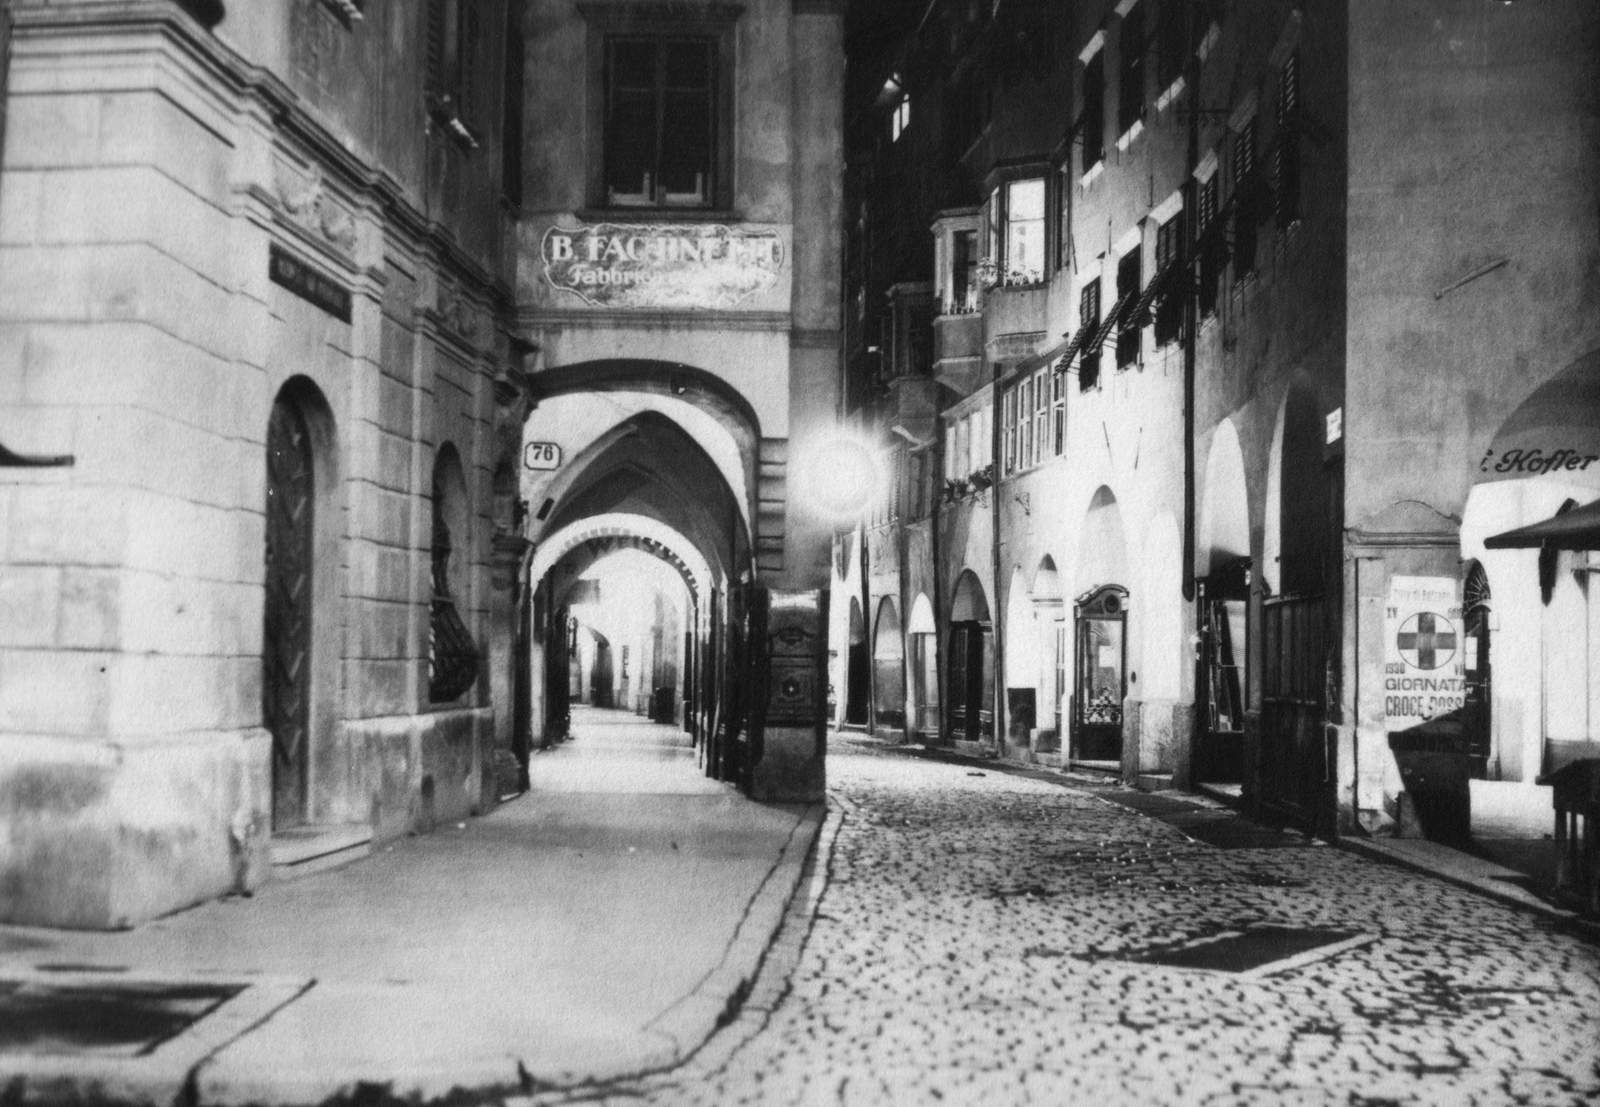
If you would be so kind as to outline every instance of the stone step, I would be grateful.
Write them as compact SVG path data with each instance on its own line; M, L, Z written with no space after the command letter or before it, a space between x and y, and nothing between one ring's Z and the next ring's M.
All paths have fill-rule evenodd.
M1135 785L1140 791L1151 792L1167 791L1172 789L1172 773L1140 773L1136 778Z
M369 855L371 851L372 828L363 824L327 824L301 826L274 833L269 845L275 879L291 879L330 869Z

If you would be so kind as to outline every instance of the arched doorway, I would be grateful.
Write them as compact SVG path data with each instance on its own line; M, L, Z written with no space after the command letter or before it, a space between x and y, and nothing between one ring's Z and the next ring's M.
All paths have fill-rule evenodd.
M1340 539L1343 526L1342 467L1324 454L1324 419L1314 395L1296 387L1287 395L1281 421L1280 452L1276 460L1277 524L1279 594L1264 598L1262 616L1261 792L1263 801L1312 826L1332 811L1332 757L1325 725L1330 695L1337 672L1337 635L1327 632L1339 619Z
M1462 601L1465 701L1463 717L1464 749L1471 759L1474 776L1485 777L1491 750L1492 712L1491 627L1492 598L1488 577L1481 563L1473 559L1466 564Z
M905 650L900 618L893 599L885 596L879 604L873 639L873 686L875 724L899 729L905 726Z
M913 603L907 628L914 708L910 727L917 736L924 737L937 734L939 726L939 706L937 632L932 605L925 594L919 593Z
M949 698L949 724L951 737L956 740L978 742L994 738L994 657L990 609L980 581L972 570L964 570L957 582L952 601L948 657L947 694Z
M327 550L332 489L332 419L321 393L307 380L297 377L286 384L275 399L268 419L265 509L264 622L262 669L263 724L272 736L270 767L272 829L277 832L305 824L311 819L313 747L326 692L317 685L329 634L338 632L338 619L332 618L328 571L333 551Z
M865 726L868 720L870 678L870 655L865 624L860 602L856 597L851 597L846 685L846 700L845 721L846 725Z

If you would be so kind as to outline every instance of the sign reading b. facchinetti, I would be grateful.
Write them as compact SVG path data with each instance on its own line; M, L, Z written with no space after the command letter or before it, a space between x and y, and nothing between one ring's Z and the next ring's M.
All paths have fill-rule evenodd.
M634 308L727 308L775 285L785 263L785 245L777 232L705 224L649 225L602 223L574 229L553 226L543 235L542 254L546 278L555 289L576 295L594 306Z

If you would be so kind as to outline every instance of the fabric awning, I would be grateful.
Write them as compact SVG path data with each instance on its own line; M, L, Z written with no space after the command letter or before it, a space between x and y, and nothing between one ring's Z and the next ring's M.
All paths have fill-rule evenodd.
M1166 288L1173 280L1180 267L1178 260L1174 259L1167 264L1150 282L1132 310L1132 320L1141 325L1150 322L1153 316L1153 309L1158 299L1164 299Z
M1489 549L1546 548L1560 550L1600 550L1600 499L1540 522L1486 538L1484 544Z
M1085 346L1092 334L1098 327L1098 321L1089 321L1083 323L1072 337L1056 367L1058 371L1067 371L1076 356Z
M1091 356L1101 348L1112 330L1122 324L1123 316L1136 294L1131 292L1119 298L1111 310L1105 317L1096 333L1083 350L1084 356Z
M1502 424L1480 462L1475 480L1477 484L1518 479L1535 479L1543 483L1586 485L1600 492L1600 350L1581 357L1534 390Z

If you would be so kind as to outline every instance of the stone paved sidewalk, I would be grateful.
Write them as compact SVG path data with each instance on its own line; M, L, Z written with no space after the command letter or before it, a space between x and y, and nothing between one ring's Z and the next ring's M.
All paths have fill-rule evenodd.
M1592 1104L1600 1101L1600 950L1539 918L1443 882L1291 835L1267 849L1208 845L1085 788L908 757L861 742L836 742L828 762L838 824L810 903L793 907L784 938L793 956L774 955L740 1019L687 1065L641 1082L589 1089L585 1101L615 1104L1141 1104L1204 1105ZM1339 942L1242 973L1164 966L1146 960L1220 934L1279 935L1292 943L1296 929Z

